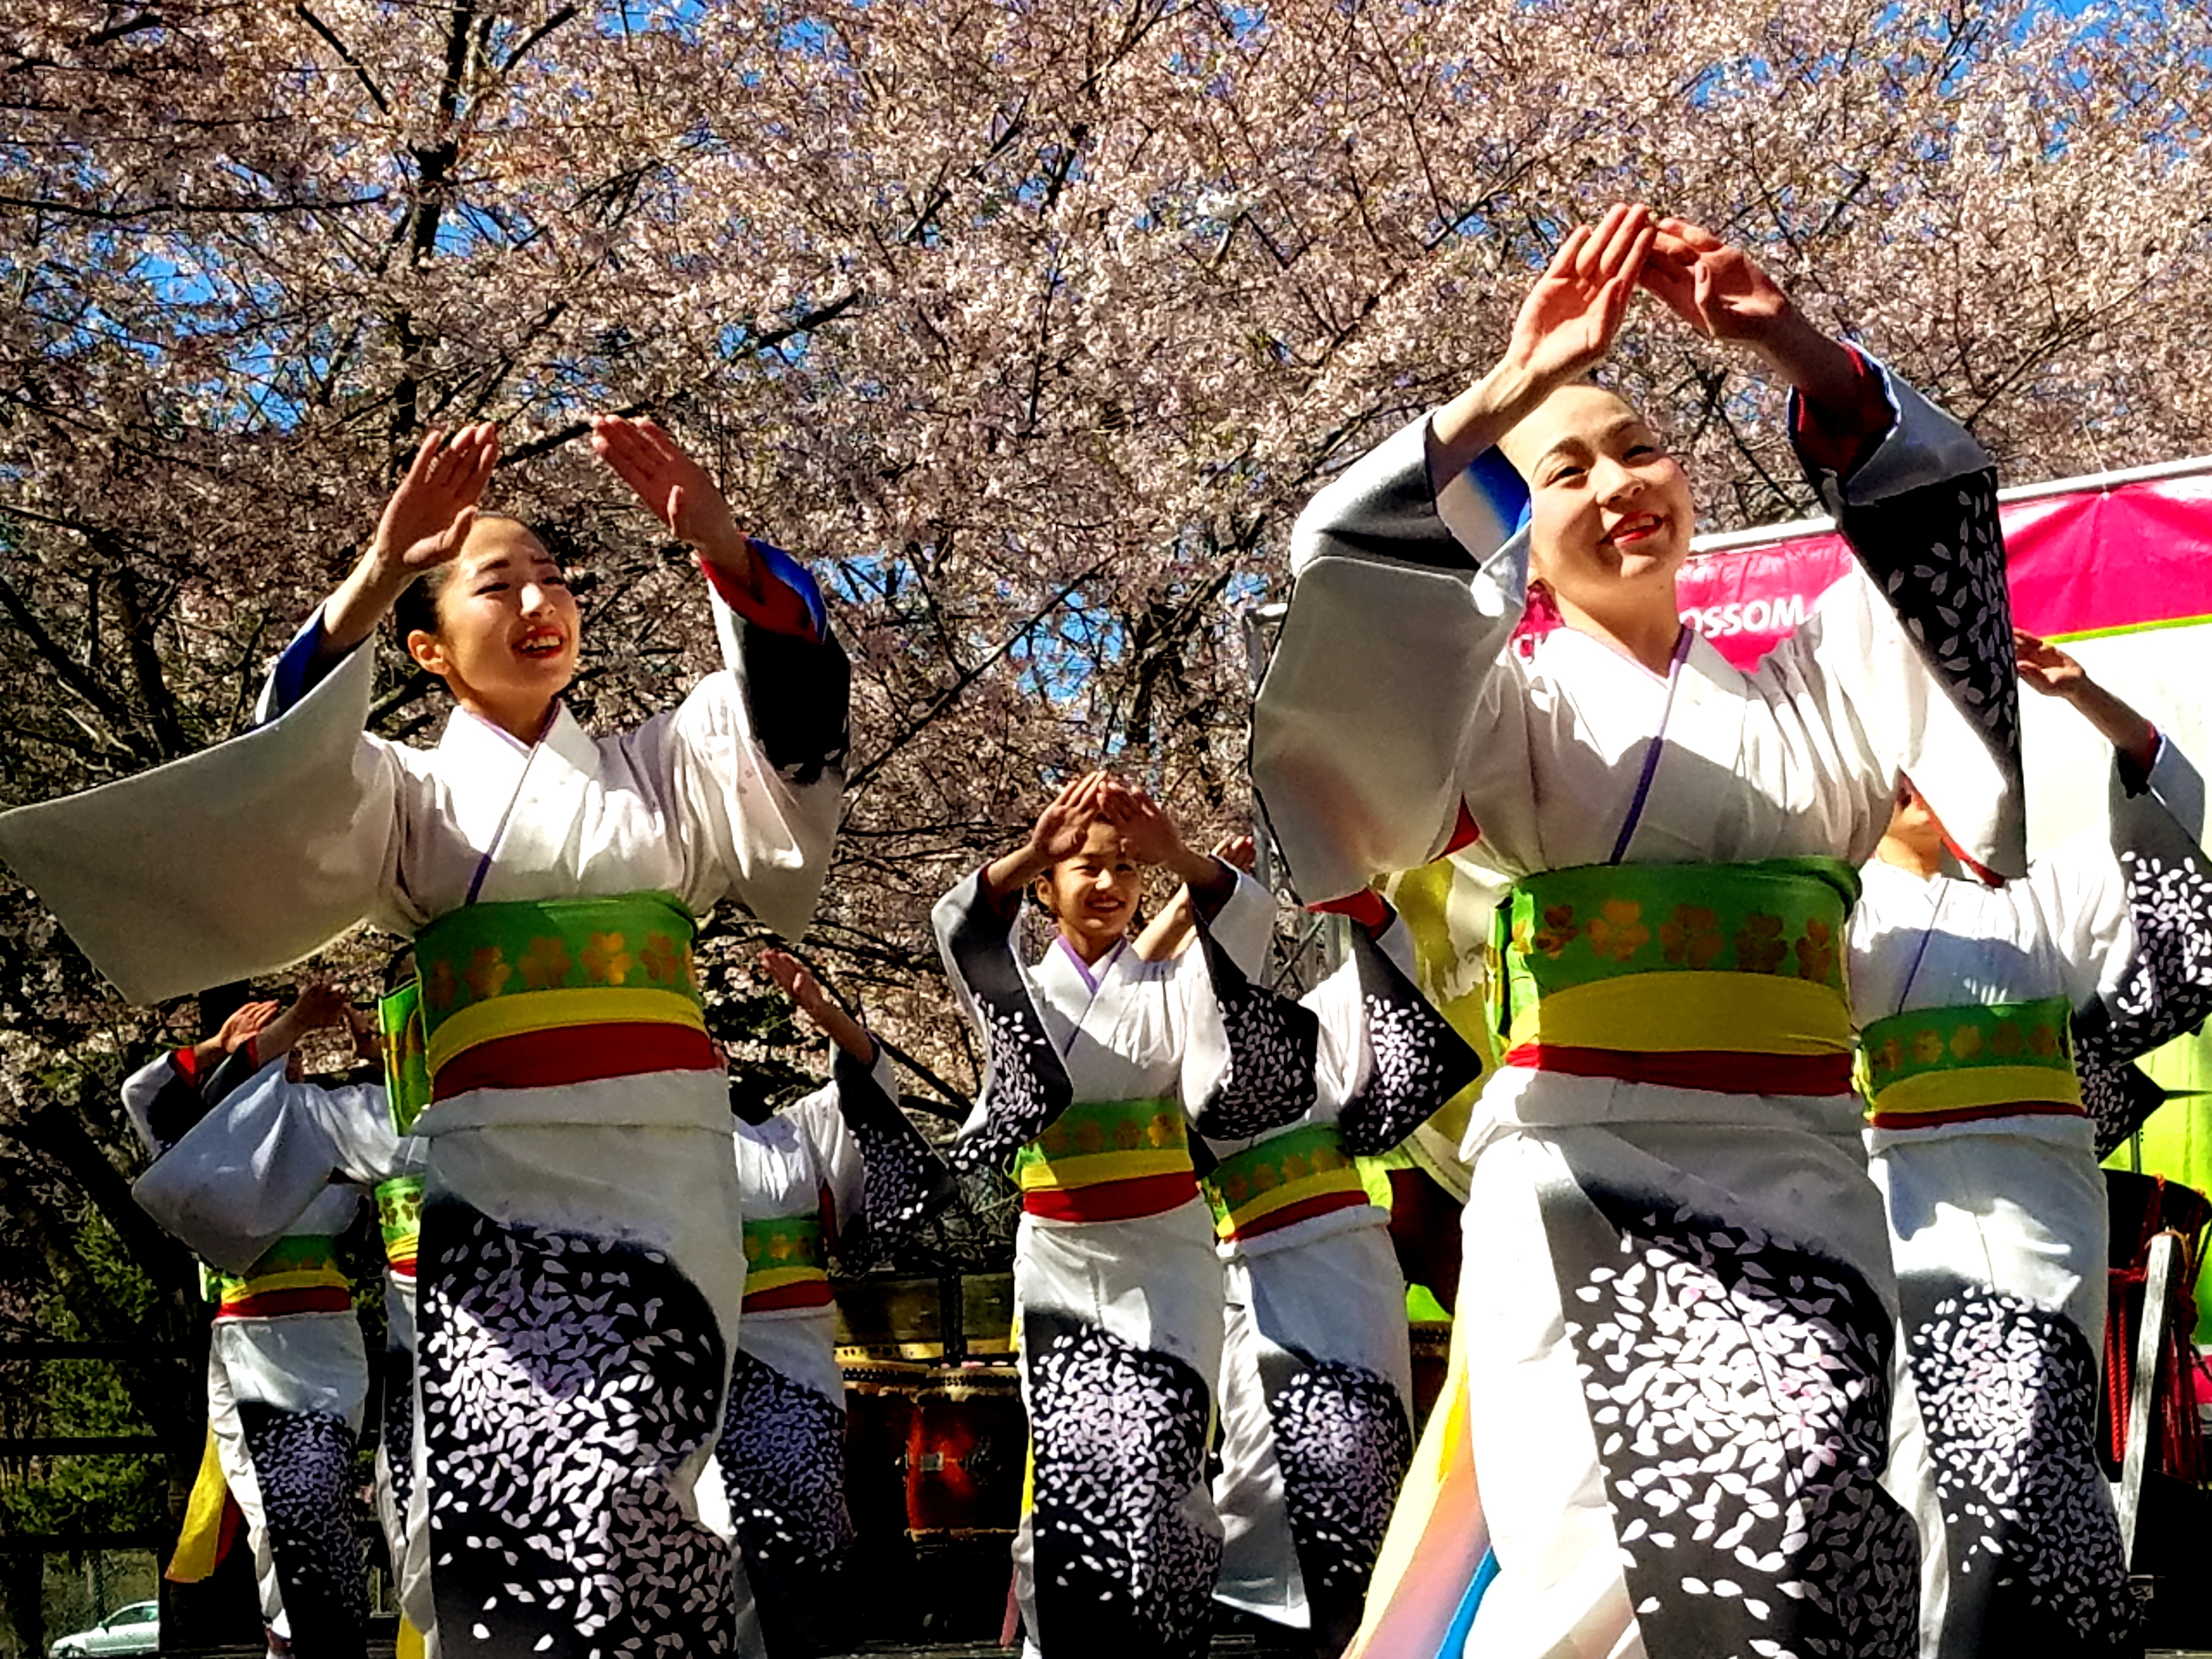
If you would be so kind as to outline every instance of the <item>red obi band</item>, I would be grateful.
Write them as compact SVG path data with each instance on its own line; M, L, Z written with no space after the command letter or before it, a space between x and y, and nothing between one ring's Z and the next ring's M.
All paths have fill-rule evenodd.
M440 1102L480 1088L549 1088L659 1071L720 1071L721 1059L706 1032L670 1024L611 1022L522 1033L487 1041L465 1051L435 1071L432 1099Z
M1165 1213L1193 1200L1199 1195L1195 1176L1188 1168L1161 1175L1104 1182L1084 1187L1059 1188L1040 1188L1024 1190L1023 1203L1026 1213L1061 1222L1111 1222Z
M1509 1050L1503 1062L1508 1066L1680 1089L1776 1096L1822 1096L1852 1092L1852 1058L1849 1054L1801 1055L1712 1050L1690 1050L1656 1053L1532 1042Z

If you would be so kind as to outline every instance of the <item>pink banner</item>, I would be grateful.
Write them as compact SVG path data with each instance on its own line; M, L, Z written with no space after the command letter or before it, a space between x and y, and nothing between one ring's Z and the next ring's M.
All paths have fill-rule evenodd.
M2212 474L2146 482L2008 503L2002 508L2015 621L2033 631L2061 638L2212 619ZM1731 662L1747 668L1803 621L1821 592L1844 574L1851 556L1839 535L1824 532L1697 556L1685 567L1677 586L1682 612Z

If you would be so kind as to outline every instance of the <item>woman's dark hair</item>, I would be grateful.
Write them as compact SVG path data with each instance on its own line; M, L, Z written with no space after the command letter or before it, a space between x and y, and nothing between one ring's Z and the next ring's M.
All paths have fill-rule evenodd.
M438 631L437 600L446 582L449 580L453 567L450 562L434 568L401 590L392 606L392 619L398 642L404 652L412 633L417 630L434 635Z
M383 977L383 991L387 997L405 983L417 976L416 957L414 945L410 943L398 948L387 961Z

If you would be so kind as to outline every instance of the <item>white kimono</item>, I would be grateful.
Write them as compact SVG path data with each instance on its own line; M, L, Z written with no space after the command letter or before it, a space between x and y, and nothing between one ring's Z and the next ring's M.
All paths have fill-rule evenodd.
M733 1140L751 1281L739 1335L725 1421L709 1481L719 1480L768 1650L778 1659L839 1651L853 1624L845 1559L856 1537L845 1497L845 1391L835 1351L836 1311L818 1255L792 1270L778 1244L793 1236L834 1246L842 1261L860 1264L895 1243L950 1195L950 1175L896 1105L896 1079L888 1052L878 1043L875 1065L865 1070L840 1050L833 1051L833 1082L757 1124L738 1123ZM795 1235L778 1224L797 1221L804 1230Z
M1739 1091L1729 1047L1742 1041L1719 988L1674 1030L1639 1043L1504 1054L1473 1124L1454 1386L1429 1432L1457 1440L1392 1523L1356 1653L1376 1656L1911 1654L1918 1642L1920 1528L1937 1522L1920 1492L1883 1490L1892 1437L1912 1432L1881 1198L1867 1177L1840 1006L1818 1062L1774 1067L1815 1092ZM1882 833L1899 768L1926 781L1960 842L1988 867L2021 868L2016 696L1990 461L1961 428L1885 376L1893 425L1847 478L1811 469L1863 562L1826 595L1805 627L1747 674L1692 633L1671 673L1658 674L1570 629L1550 633L1525 658L1510 641L1525 605L1528 538L1512 532L1524 491L1495 451L1437 495L1429 481L1425 419L1388 441L1316 498L1293 536L1297 589L1255 711L1255 785L1304 899L1335 901L1382 871L1421 866L1472 829L1463 857L1512 881L1571 866L1636 868L1805 858L1863 862ZM1704 960L1692 906L1641 921L1632 903L1589 917L1565 908L1510 945L1534 965L1571 948L1623 958L1649 951L1650 980L1702 995L1674 963ZM1835 922L1799 939L1808 976L1834 986ZM1739 974L1771 971L1755 934L1736 947Z
M268 724L215 749L81 796L0 815L0 854L34 888L103 972L142 1001L285 966L365 918L405 933L478 901L592 899L665 891L699 916L727 897L788 935L805 928L826 868L837 815L847 667L814 603L817 638L787 638L741 622L717 594L712 602L728 666L634 731L594 738L562 708L535 747L457 710L434 750L410 749L365 734L374 653L357 648L302 694L319 621L288 652L263 699ZM711 1635L699 1651L721 1652L732 1604L727 1551L692 1515L691 1488L720 1426L742 1285L725 1083L718 1065L534 1086L482 1085L435 1102L416 1127L426 1145L414 1504L434 1540L434 1597L410 1595L407 1616L455 1651L521 1656ZM779 554L769 561L795 586L807 579Z
M2021 1088L2018 1100L1931 1097L1920 1110L1878 1112L1866 1132L1873 1175L1887 1200L1906 1335L1943 1511L1950 1578L1941 1654L1948 1659L2003 1651L2106 1653L2126 1649L2137 1620L2115 1515L2095 1446L2110 1245L2106 1194L2098 1158L2136 1126L2109 1114L2127 1091L2099 1087L2096 1076L2184 1029L2212 1006L2212 897L2201 851L2203 783L2169 743L2141 788L2114 777L2111 834L2086 834L2034 861L2026 877L1999 888L1869 863L1851 927L1851 988L1857 1020L1881 1039L1883 1020L1910 1012L2061 1001L2055 1063L2070 1085L2065 1031L2077 1030L2086 1095L2104 1121L2072 1105L2064 1088ZM1940 1022L1917 1022L1911 1035L1945 1039L1963 1059L1988 1059L1979 1030L1951 1031ZM2012 1074L1958 1069L1952 1077L2004 1081ZM2157 1101L2137 1086L2139 1110Z
M1280 1624L1314 1630L1316 1653L1339 1653L1356 1631L1375 1557L1413 1452L1413 1399L1405 1285L1389 1232L1389 1212L1368 1200L1353 1159L1392 1150L1478 1073L1481 1061L1416 988L1411 939L1395 919L1378 942L1355 936L1352 957L1302 1000L1318 1019L1316 1103L1291 1124L1241 1139L1206 1139L1218 1165L1206 1180L1219 1222L1226 1300L1221 1466L1212 1487L1225 1532L1217 1601ZM1262 1212L1248 1222L1239 1217L1240 1200Z
M349 1285L332 1262L329 1248L357 1218L363 1196L358 1170L331 1153L336 1140L355 1141L385 1117L381 1090L283 1085L284 1060L275 1060L222 1095L171 1145L181 1097L199 1092L166 1054L134 1073L123 1085L125 1109L156 1161L135 1187L141 1205L167 1230L231 1276L210 1333L209 1423L223 1480L246 1522L264 1623L274 1634L313 1651L362 1652L366 1611L364 1566L351 1525L352 1462L368 1382L367 1358ZM307 1112L288 1111L270 1094L271 1081L311 1103Z
M1014 1541L1016 1592L1030 1647L1054 1659L1073 1653L1203 1654L1222 1534L1205 1476L1223 1334L1223 1286L1210 1215L1183 1155L1181 1177L1164 1170L1106 1183L1133 1194L1138 1212L1103 1219L1054 1218L1082 1213L1092 1194L1063 1187L1054 1163L1026 1193L1014 1261L1017 1343L1031 1437L1032 1496ZM1089 1139L1065 1154L1071 1164L1120 1158L1145 1172L1173 1163L1186 1111L1219 1070L1224 1045L1201 953L1146 963L1127 941L1092 969L1057 939L1036 964L1020 964L1012 945L1012 909L994 908L973 875L939 902L933 920L956 994L986 1039L989 1067L983 1096L952 1157L956 1166L1004 1165L1024 1147L1080 1121ZM1273 929L1273 896L1241 875L1211 929L1246 973L1257 969ZM1132 1107L1120 1139L1085 1113L1118 1103Z

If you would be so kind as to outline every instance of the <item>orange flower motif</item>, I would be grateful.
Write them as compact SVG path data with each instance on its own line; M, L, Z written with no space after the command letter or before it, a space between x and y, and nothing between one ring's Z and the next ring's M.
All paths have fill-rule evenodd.
M1990 1051L1997 1056L2008 1058L2017 1056L2021 1051L2021 1039L2016 1023L2009 1020L1998 1022L1988 1042Z
M1920 1031L1914 1038L1912 1045L1913 1057L1923 1065L1936 1065L1945 1057L1946 1045L1940 1032L1931 1030Z
M1789 949L1782 936L1782 924L1780 917L1755 912L1747 917L1744 927L1736 933L1734 941L1739 969L1747 972L1771 974L1777 972Z
M1094 1119L1086 1119L1076 1127L1073 1136L1076 1152L1086 1155L1097 1154L1107 1150L1107 1139L1102 1126Z
M1978 1027L1972 1025L1961 1026L1953 1036L1948 1047L1952 1056L1961 1060L1970 1060L1981 1052L1984 1043L1982 1033Z
M1117 1151L1129 1152L1139 1150L1146 1136L1146 1127L1126 1119L1115 1123L1111 1133L1114 1145Z
M1631 900L1614 899L1603 902L1601 915L1589 921L1586 931L1593 950L1600 956L1624 963L1651 939L1651 930L1640 922L1640 903Z
M1793 951L1797 961L1797 977L1819 984L1833 983L1839 956L1832 928L1826 923L1816 919L1808 921L1805 937L1796 942Z
M621 986L636 963L626 949L623 936L619 933L593 933L580 954L586 978L590 982Z
M1345 1160L1334 1147L1324 1144L1316 1148L1311 1155L1311 1168L1317 1173L1327 1173L1345 1166Z
M1308 1178L1313 1172L1312 1167L1307 1159L1296 1152L1291 1152L1283 1159L1282 1170L1286 1182L1294 1183Z
M1555 960L1572 944L1581 931L1571 905L1547 907L1543 915L1544 927L1534 933L1531 941L1535 950Z
M1048 1158L1064 1157L1074 1150L1071 1128L1063 1119L1049 1126L1035 1143Z
M651 933L640 954L640 961L649 980L658 984L678 985L684 983L687 958L668 934Z
M763 1242L757 1235L746 1234L743 1241L743 1249L749 1264L757 1263L763 1254Z
M1905 1057L1904 1045L1899 1038L1893 1035L1885 1041L1880 1055L1883 1069L1889 1073L1894 1073L1901 1068Z
M1146 1139L1154 1149L1164 1149L1176 1143L1176 1123L1173 1118L1164 1114L1155 1115L1146 1127Z
M1684 904L1677 906L1671 918L1661 926L1659 935L1665 961L1695 970L1706 969L1717 959L1724 945L1717 913L1709 908Z
M1258 1192L1262 1193L1271 1190L1280 1184L1281 1177L1274 1169L1266 1164L1261 1164L1252 1171L1251 1184Z
M2029 1049L2036 1057L2047 1060L2057 1056L2060 1046L2057 1036L2048 1024L2037 1024L2032 1028L2028 1040Z
M503 950L496 946L477 948L471 953L471 963L465 977L473 995L477 1000L488 1000L499 995L514 970L504 961Z
M432 1008L441 1012L453 1007L459 1000L460 994L459 978L450 961L441 958L433 963L426 981L426 988Z
M1242 1174L1230 1176L1221 1185L1222 1194L1232 1209L1244 1203L1250 1195L1249 1185Z
M556 937L532 938L517 963L526 987L532 990L544 990L559 986L568 976L574 964L563 942Z

